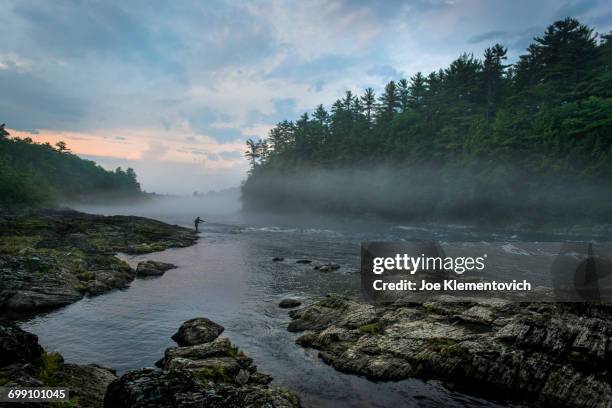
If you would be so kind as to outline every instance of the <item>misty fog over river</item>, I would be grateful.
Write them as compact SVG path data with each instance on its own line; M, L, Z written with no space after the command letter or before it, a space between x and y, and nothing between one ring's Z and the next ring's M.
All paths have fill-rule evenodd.
M179 267L158 278L134 280L129 288L82 300L66 307L21 322L23 328L38 335L43 346L50 351L59 351L68 362L102 364L115 368L119 374L131 369L151 366L163 356L165 348L175 346L170 337L184 320L203 315L225 327L224 335L253 359L261 371L273 375L275 384L293 389L298 393L304 406L355 406L497 406L492 403L446 390L437 383L417 380L383 383L375 383L360 377L339 373L318 359L316 351L303 349L294 342L298 335L285 330L290 320L286 310L278 308L279 301L288 296L306 301L332 292L358 296L360 287L359 267L360 245L361 241L428 239L461 241L480 240L525 240L531 237L477 230L467 226L428 227L344 220L335 222L322 218L301 219L293 217L253 217L240 214L238 203L225 197L216 199L191 198L187 199L169 198L138 205L119 207L76 207L83 211L92 213L141 215L190 227L196 215L208 220L201 227L200 239L195 246L124 258L133 265L142 260L150 259L173 263ZM324 274L313 269L313 265L330 261L341 264L340 270ZM297 259L311 259L312 265L295 264ZM272 262L273 257L285 257L284 262Z

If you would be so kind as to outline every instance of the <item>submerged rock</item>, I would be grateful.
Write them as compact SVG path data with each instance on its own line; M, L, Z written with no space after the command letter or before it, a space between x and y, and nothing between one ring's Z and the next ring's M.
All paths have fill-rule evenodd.
M176 266L170 263L166 263L157 261L147 260L149 261L139 262L136 269L136 274L139 276L160 276L164 274L168 270L176 268Z
M302 302L296 299L289 298L285 298L280 301L279 306L281 308L294 308L299 306L303 303Z
M284 261L285 258L281 257L275 257L271 260L274 262L280 262Z
M147 369L135 370L128 372L109 386L103 405L108 408L191 407L271 407L286 408L299 407L299 400L292 392L267 386L273 378L258 371L252 360L231 343L227 338L215 336L214 339L189 346L168 348L158 364L163 370ZM222 327L204 317L186 321L181 327L194 327L194 321L209 327Z
M319 265L314 267L314 269L319 271L322 272L329 272L340 269L340 265L335 263L326 263L328 264Z
M297 339L298 344L320 350L319 357L339 371L362 375L377 381L399 380L411 377L440 380L455 387L481 395L488 392L497 399L523 400L550 407L604 407L612 405L612 387L609 377L609 363L612 359L612 349L609 342L612 335L612 308L604 305L554 304L513 304L493 299L465 299L460 303L441 300L420 304L372 305L336 296L332 296L289 314L293 320L287 328L291 331L309 331Z
M307 259L301 259L296 261L296 264L308 264L312 263L312 261Z
M197 317L189 320L183 323L175 334L171 338L180 346L190 346L209 342L214 340L224 331L224 327L204 317Z

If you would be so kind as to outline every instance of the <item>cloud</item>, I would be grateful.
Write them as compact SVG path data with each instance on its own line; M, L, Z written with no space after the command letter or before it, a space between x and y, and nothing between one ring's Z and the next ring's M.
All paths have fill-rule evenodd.
M108 2L88 4L73 2L37 3L35 8L32 2L16 2L13 8L14 16L25 23L21 28L27 32L29 38L40 47L50 51L58 57L76 57L89 53L117 54L122 57L128 57L136 55L151 57L155 56L152 39L152 34L148 27L140 20L134 16L127 13L115 4Z
M321 80L317 80L311 87L312 88L308 89L316 92L320 92L322 91L325 84L325 81Z
M85 114L89 105L88 101L71 94L57 84L52 83L28 71L21 71L16 65L12 65L0 70L0 83L1 87L0 102L0 111L3 116L1 120L13 127L24 130L35 130L42 127L52 127L68 129L72 129L78 124Z
M310 60L305 60L301 59L295 55L288 55L283 58L282 62L268 72L264 78L287 78L302 81L308 81L314 78L332 78L340 75L344 72L352 67L358 60L356 57L338 54L326 54Z
M468 39L468 43L474 44L479 43L486 41L489 42L493 40L502 40L507 38L512 35L510 32L506 31L494 30L496 31L491 31L480 34L472 37Z
M391 80L397 80L402 78L404 74L389 65L376 65L368 70L366 74L379 77L386 81Z
M568 17L579 17L583 15L589 11L595 8L601 2L598 0L578 0L574 1L570 1L566 2L559 7L555 15L557 19L562 19Z
M239 159L243 157L241 153L242 152L234 151L223 151L218 153L218 155L224 159L228 160L235 159Z
M158 141L153 141L149 143L149 144L147 149L142 151L139 159L147 161L157 161L162 160L165 155L169 152L170 148L166 145Z
M273 111L267 114L262 112L259 110L254 110L250 112L249 119L250 121L258 123L265 122L272 123L276 123L286 119L291 120L295 119L300 114L297 106L297 102L295 98L272 98L271 102L273 106Z

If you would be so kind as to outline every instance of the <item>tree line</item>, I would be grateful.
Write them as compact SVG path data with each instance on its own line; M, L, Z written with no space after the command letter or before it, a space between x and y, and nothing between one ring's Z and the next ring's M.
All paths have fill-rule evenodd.
M124 170L119 167L114 171L107 171L92 161L83 159L71 153L65 142L61 141L54 146L49 143L36 143L30 138L12 137L2 124L0 130L0 208L12 208L53 205L63 200L80 200L95 195L134 197L142 194L135 172L130 168Z
M419 169L427 168L430 176L433 170L440 187L450 185L460 176L471 181L472 187L435 197L437 201L458 201L469 207L488 193L515 198L518 192L533 203L545 193L553 200L562 186L590 184L606 188L612 172L612 33L600 35L572 17L552 23L513 64L508 61L506 48L499 43L485 49L482 59L463 53L447 67L427 74L419 72L409 78L389 82L379 96L372 88L366 88L360 96L348 91L327 109L322 105L294 120L284 120L273 128L266 139L248 140L245 155L252 166L242 189L243 201L246 207L271 208L296 204L282 186L283 178L277 176L308 172L313 169L367 168L385 163L398 169L399 179L419 177ZM452 211L451 204L437 209Z

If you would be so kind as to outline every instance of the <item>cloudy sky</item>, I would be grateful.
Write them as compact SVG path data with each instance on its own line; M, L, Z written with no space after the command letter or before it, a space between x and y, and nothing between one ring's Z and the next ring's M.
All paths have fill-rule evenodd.
M169 193L188 193L239 185L246 172L246 161L241 157L247 137L265 137L270 127L283 118L293 119L321 102L328 106L348 89L358 92L369 85L379 90L386 81L444 67L463 51L481 55L483 49L499 41L508 47L511 60L521 53L532 38L558 17L575 16L602 33L612 29L612 2L592 0L453 0L371 1L362 0L256 1L59 1L2 0L0 51L0 122L6 122L13 135L29 136L39 141L65 140L74 152L110 168L119 166L135 168L145 190Z

